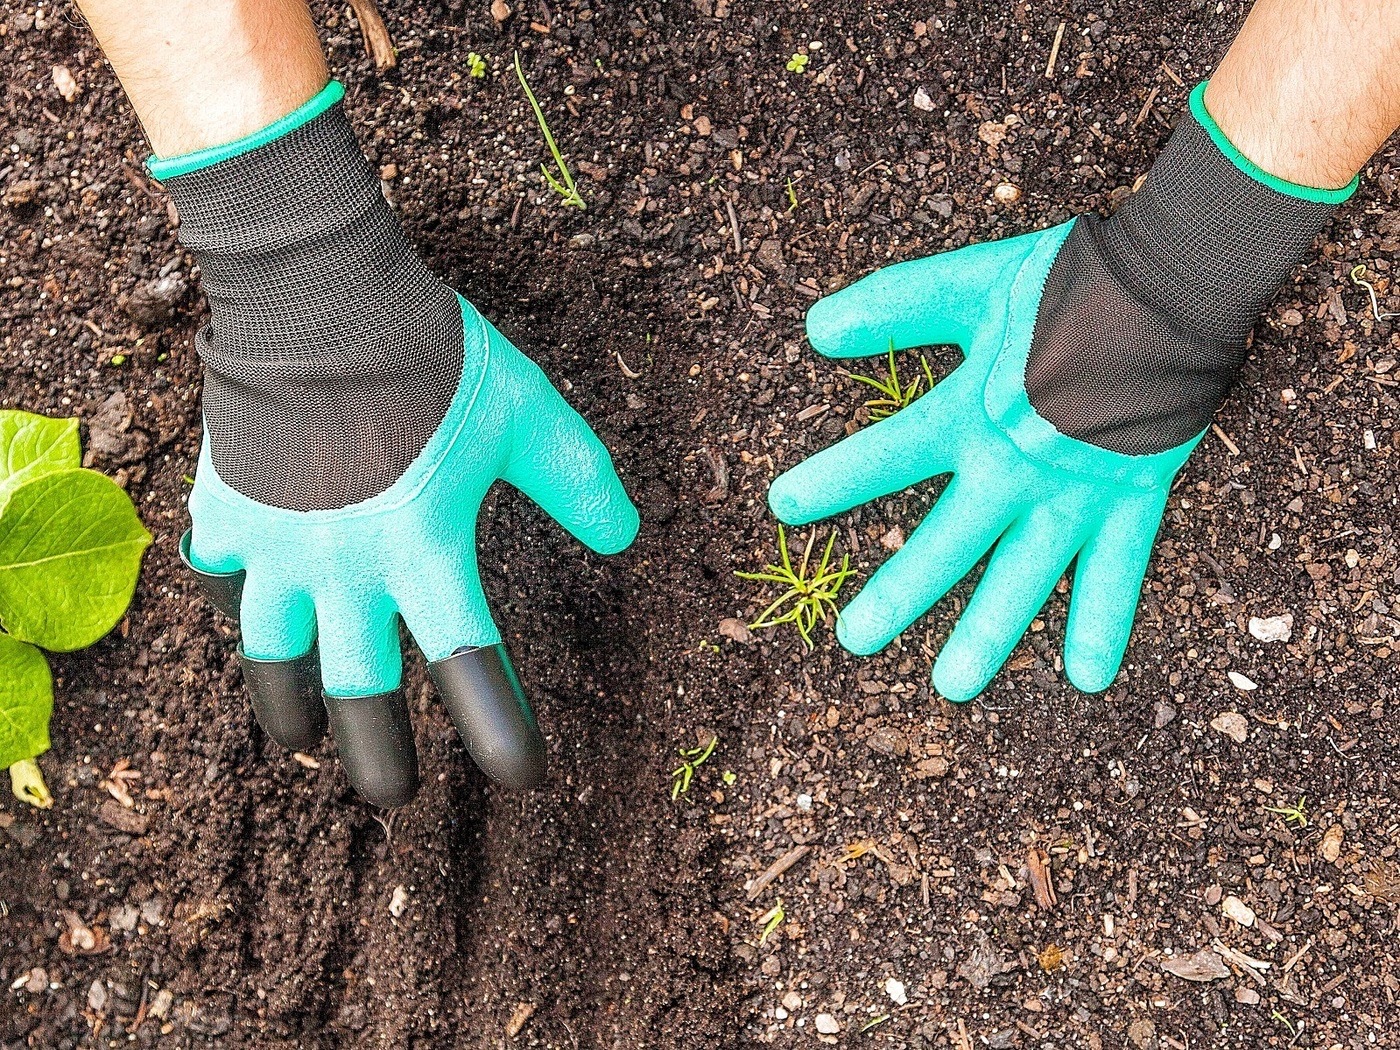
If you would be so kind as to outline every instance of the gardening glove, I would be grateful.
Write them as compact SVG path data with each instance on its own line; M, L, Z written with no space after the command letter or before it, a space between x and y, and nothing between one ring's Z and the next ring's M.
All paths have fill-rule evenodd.
M470 305L428 272L410 248L342 111L340 84L333 83L302 108L247 140L150 165L180 211L180 238L198 259L212 317L196 338L205 369L203 404L205 434L189 506L193 524L181 552L220 610L240 620L242 667L258 721L275 740L296 751L313 747L329 725L350 781L363 798L382 806L402 805L417 791L417 760L401 680L400 619L429 661L429 671L472 757L487 774L510 787L533 786L543 774L544 743L485 602L476 562L475 522L481 500L498 477L516 486L587 545L604 554L623 550L635 535L639 520L599 440L538 369Z
M768 501L778 518L795 525L823 518L944 473L953 476L926 519L838 616L837 635L846 648L864 656L887 645L991 552L981 580L933 666L933 686L948 699L965 702L984 690L1070 565L1076 563L1064 648L1065 673L1081 691L1099 691L1111 684L1123 656L1151 549L1173 478L1200 439L1241 366L1255 319L1354 185L1333 192L1287 184L1255 167L1233 147L1205 110L1202 85L1141 189L1108 220L1089 214L1057 228L888 267L813 305L806 320L809 340L824 355L848 358L931 344L957 344L965 358L946 380L907 408L803 462L774 481Z

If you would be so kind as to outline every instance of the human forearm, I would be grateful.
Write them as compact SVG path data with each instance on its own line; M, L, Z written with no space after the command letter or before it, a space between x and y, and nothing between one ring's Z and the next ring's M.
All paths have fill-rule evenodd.
M1308 186L1335 188L1346 184L1400 124L1400 22L1394 0L1259 0L1210 83L1205 99L1206 107L1228 137L1247 158L1274 176Z
M319 40L304 0L79 0L79 4L137 111L157 157L176 156L238 139L265 127L304 103L326 85L328 75Z

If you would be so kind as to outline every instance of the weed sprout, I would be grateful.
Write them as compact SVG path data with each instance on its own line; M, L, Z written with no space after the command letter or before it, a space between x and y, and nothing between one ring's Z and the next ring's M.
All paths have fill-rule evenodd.
M753 629L776 627L785 623L793 623L808 649L813 649L812 632L818 622L824 620L828 611L836 612L835 602L844 581L856 572L849 567L849 555L843 555L840 570L834 570L831 565L835 533L830 536L819 564L809 576L809 571L816 533L810 536L798 567L794 569L788 548L784 528L778 525L778 536L781 564L769 564L759 573L736 572L740 578L779 584L786 588L783 594L765 609L749 627Z
M517 50L514 56L514 67L519 81L526 95L559 173L559 177L555 176L546 164L541 164L541 170L550 189L560 196L562 206L576 207L581 211L586 210L586 206L576 187L573 177L558 147L539 104L525 77Z
M888 356L888 375L883 378L851 374L851 378L878 391L882 396L865 402L871 421L880 421L907 407L927 391L920 389L926 380L928 389L932 389L934 382L927 359L920 355L923 375L914 377L908 384L904 384L898 375L893 340L891 340Z

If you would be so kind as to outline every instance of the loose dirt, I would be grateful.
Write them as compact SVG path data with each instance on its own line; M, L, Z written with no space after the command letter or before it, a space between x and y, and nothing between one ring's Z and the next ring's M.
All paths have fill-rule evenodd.
M1123 674L1103 696L1078 695L1058 671L1065 596L1057 595L985 697L958 708L929 693L929 664L970 593L966 584L879 657L854 659L823 629L811 653L791 634L736 630L767 603L761 587L734 577L775 557L776 533L762 498L775 474L865 423L867 390L805 346L800 320L813 299L887 263L1042 227L1126 196L1244 16L1242 3L854 4L522 2L499 24L484 1L382 5L400 65L376 73L346 6L315 6L363 142L426 259L537 360L607 442L645 520L637 545L614 559L592 557L513 491L495 490L480 516L486 589L550 741L550 781L528 796L496 790L469 765L414 656L408 672L426 784L415 804L385 819L354 799L329 747L295 760L259 733L243 697L231 631L197 595L175 556L200 434L194 333L205 312L163 194L142 172L138 124L73 6L2 3L0 404L83 418L93 464L123 480L155 537L128 620L92 650L56 659L55 747L42 759L58 804L48 814L0 801L0 1047L725 1047L827 1043L897 1047L1396 1046L1394 945L1400 885L1392 748L1400 601L1396 535L1396 334L1347 275L1364 262L1387 310L1400 229L1394 145L1377 157L1308 265L1261 320L1242 386L1176 484ZM823 526L865 578L919 521L938 486L891 497ZM583 215L557 208L537 173L546 152L508 64L516 46L589 205ZM677 749L720 738L686 794L670 799ZM101 785L122 758L141 774L126 810ZM1289 641L1257 642L1248 619L1292 614ZM1244 716L1243 743L1211 726L1226 712ZM1208 982L1183 980L1181 960L1200 951ZM467 51L487 56L488 77L468 77ZM71 102L54 85L58 64L77 84ZM935 348L929 364L946 374L957 353ZM746 889L784 857L785 872Z

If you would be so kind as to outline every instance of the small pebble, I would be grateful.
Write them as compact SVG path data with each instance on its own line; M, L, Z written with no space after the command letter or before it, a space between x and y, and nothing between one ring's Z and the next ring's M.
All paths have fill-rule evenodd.
M826 1035L836 1035L841 1031L840 1024L832 1014L828 1013L821 1013L816 1016L814 1023L818 1033Z

